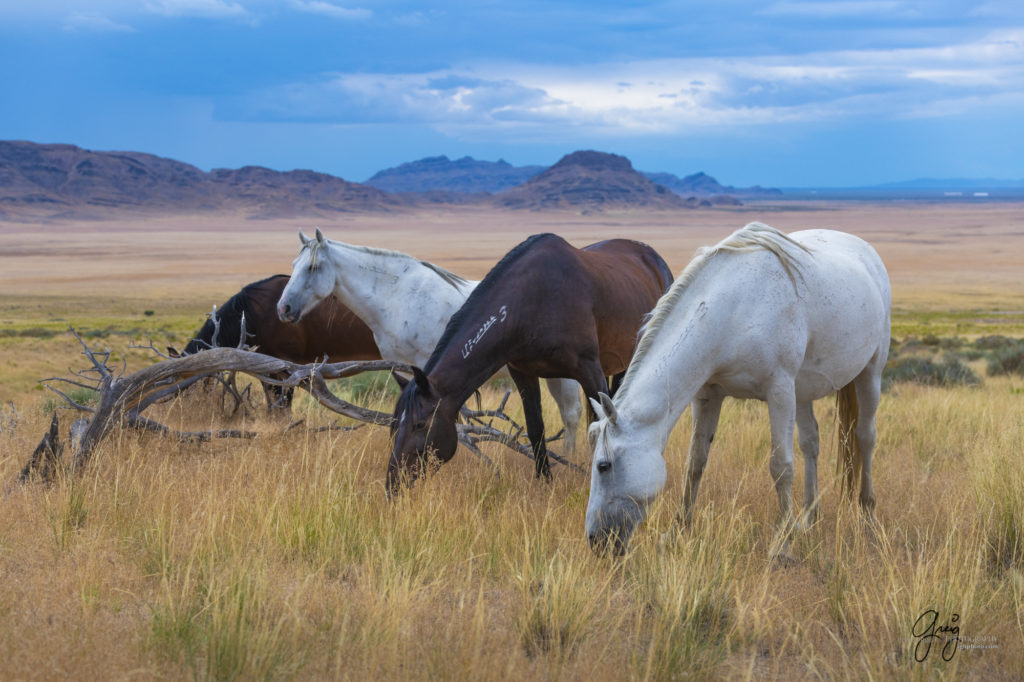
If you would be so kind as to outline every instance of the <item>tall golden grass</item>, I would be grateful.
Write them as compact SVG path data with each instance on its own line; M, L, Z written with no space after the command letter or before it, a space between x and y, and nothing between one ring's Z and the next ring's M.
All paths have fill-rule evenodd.
M624 558L596 558L582 537L588 477L556 466L552 484L536 481L526 458L493 447L497 472L466 452L391 504L382 490L389 436L379 427L316 434L254 416L248 426L266 432L257 440L186 444L132 431L119 431L104 444L79 478L15 488L0 501L0 677L8 679L282 679L641 679L712 678L1021 679L1024 675L1024 408L1020 378L988 378L982 387L942 389L900 384L882 399L875 466L876 520L872 525L841 498L837 479L822 475L822 520L793 538L793 561L769 560L777 502L768 476L768 416L762 403L727 401L691 526L671 547L659 546L658 535L673 528L689 431L688 415L676 427L667 449L670 483ZM49 419L41 409L24 410L18 427L0 432L0 480L13 481ZM913 633L918 617L935 609L939 627L958 614L959 649L946 661L938 641L923 661ZM160 418L184 428L213 425L219 417L192 399L166 409ZM824 400L817 406L822 435L822 472L831 472L835 454L834 405ZM303 401L296 409L314 424L327 420L320 409Z

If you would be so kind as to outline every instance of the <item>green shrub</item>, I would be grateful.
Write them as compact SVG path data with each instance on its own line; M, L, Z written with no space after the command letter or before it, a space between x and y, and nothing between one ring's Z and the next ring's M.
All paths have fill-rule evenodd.
M948 354L940 363L927 358L915 357L900 358L888 363L883 373L883 390L888 390L893 383L904 382L920 383L926 385L946 387L958 385L976 385L980 383L979 376L952 354Z
M1024 376L1024 340L1017 340L1012 344L1003 346L991 351L986 369L989 376L1015 374Z

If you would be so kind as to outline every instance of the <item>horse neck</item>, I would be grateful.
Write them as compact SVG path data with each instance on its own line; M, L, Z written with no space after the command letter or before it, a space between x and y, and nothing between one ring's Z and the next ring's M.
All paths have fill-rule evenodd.
M661 441L658 451L662 451L674 424L716 370L716 350L722 343L723 330L729 327L712 312L728 309L709 300L709 296L694 282L676 303L642 356L631 363L624 382L615 397L620 422L631 425L640 431L656 434Z
M468 282L468 286L457 288L446 282L434 271L411 256L372 253L344 243L329 242L331 258L335 273L335 296L369 326L384 358L423 366L450 317L462 304L477 282Z
M444 347L436 347L426 370L433 383L443 398L455 404L456 410L484 383L507 363L507 355L502 351L508 340L514 341L518 333L514 326L501 324L499 316L482 315L470 317L446 339ZM466 352L468 340L475 339L484 325L493 318L494 321L476 343Z

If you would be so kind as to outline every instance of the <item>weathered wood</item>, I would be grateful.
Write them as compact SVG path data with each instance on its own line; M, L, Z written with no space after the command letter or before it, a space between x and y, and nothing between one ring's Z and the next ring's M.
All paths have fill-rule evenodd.
M81 472L95 449L112 430L120 426L139 428L185 441L206 441L216 438L255 438L259 432L231 430L196 432L179 432L141 414L146 408L177 393L198 380L226 372L246 374L266 384L290 388L301 387L325 407L337 413L367 423L390 426L392 415L352 404L334 395L327 386L327 380L346 378L367 371L412 371L409 365L384 360L299 364L238 348L214 348L198 353L166 359L136 372L115 374L107 365L111 352L97 353L72 329L92 367L75 373L81 380L54 378L44 380L44 385L63 397L72 407L91 414L84 428L79 423L72 440L71 473ZM495 441L532 458L532 449L521 441L522 428L504 412L507 394L496 411L462 411L467 423L458 425L460 442L485 462L491 462L477 447L480 441ZM50 431L40 444L19 480L24 481L35 471L45 474L44 481L52 478L61 450L56 415ZM49 385L46 381L60 381L97 390L99 399L96 407L88 407L73 400L65 393ZM504 432L492 426L495 418L512 426L511 432ZM581 471L579 467L551 452L551 459Z
M57 465L63 453L63 448L59 438L59 421L56 413L54 413L51 420L50 427L33 452L29 461L23 469L18 479L19 482L27 482L35 473L44 482L52 481L56 473Z

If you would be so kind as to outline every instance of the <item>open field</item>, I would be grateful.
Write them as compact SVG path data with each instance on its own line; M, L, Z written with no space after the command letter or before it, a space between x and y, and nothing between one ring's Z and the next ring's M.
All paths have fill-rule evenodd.
M534 482L528 460L492 447L500 478L466 451L393 505L382 496L388 433L378 428L315 434L250 414L231 423L265 433L255 440L183 445L146 433L118 432L103 444L80 479L16 488L0 499L0 678L605 679L737 678L1014 679L1024 678L1024 375L988 376L979 354L964 360L983 380L979 386L933 387L901 382L882 397L875 468L877 524L871 527L840 499L833 478L833 405L820 401L822 520L793 541L794 562L768 560L777 503L769 480L767 411L762 404L727 401L697 503L696 523L671 546L658 549L658 534L672 530L690 428L686 413L668 444L669 485L623 560L597 559L582 538L588 477L556 466L552 485ZM290 269L303 220L261 221L205 217L0 226L0 486L14 479L49 422L47 396L35 382L81 364L68 323L136 368L153 359L126 346L148 335L181 345L207 312L249 281ZM785 230L827 226L854 232L876 245L894 282L894 337L929 337L928 349L989 335L1024 336L1024 206L1012 204L793 204L727 210L597 215L460 211L348 216L319 224L330 238L406 251L470 277L479 277L508 249L532 232L555 231L579 245L618 235L650 242L678 273L698 246L715 242L749 221L760 220ZM958 614L959 648L945 661L937 643L925 658L913 629L919 616L935 609L939 627ZM212 403L194 399L161 408L160 419L179 428L207 428L222 421ZM296 408L312 424L330 423L333 417L304 399ZM549 401L544 412L554 425L558 414ZM799 455L794 491L802 491ZM390 411L387 396L375 406Z

